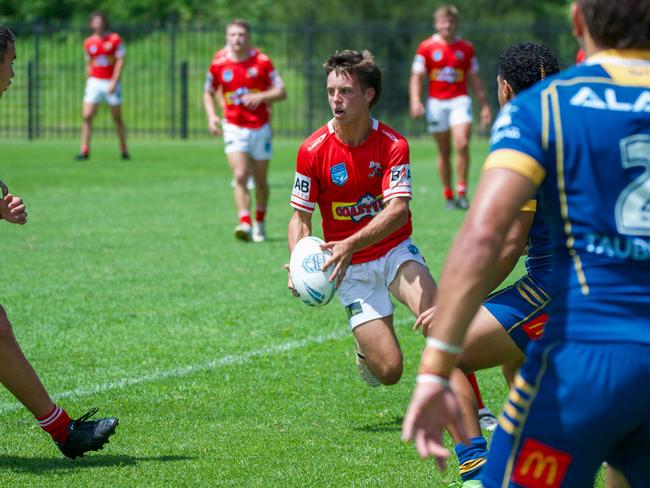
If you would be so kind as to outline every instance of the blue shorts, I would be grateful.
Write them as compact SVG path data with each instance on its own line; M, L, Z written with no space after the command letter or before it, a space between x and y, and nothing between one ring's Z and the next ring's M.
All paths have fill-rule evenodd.
M524 353L530 341L540 339L543 333L545 324L548 318L545 309L550 300L547 292L529 275L525 275L512 285L489 295L483 305L506 330L512 339Z
M647 486L650 481L650 345L623 343L554 342L550 344L543 340L530 345L527 361L518 375L499 420L499 426L493 438L487 463L482 473L482 482L486 488L519 487L592 487L595 475L604 460L622 472L633 487Z

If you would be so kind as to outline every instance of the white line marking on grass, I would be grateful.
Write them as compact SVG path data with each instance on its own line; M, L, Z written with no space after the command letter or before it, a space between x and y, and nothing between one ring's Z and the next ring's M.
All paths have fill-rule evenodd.
M66 398L74 398L96 394L104 392L171 378L183 377L198 372L207 371L230 365L247 363L254 358L278 354L316 344L320 344L332 340L337 340L351 335L347 328L328 334L282 344L274 345L236 355L227 355L211 361L164 370L138 376L128 377L115 381L88 387L80 387L52 395L54 402ZM0 404L0 414L19 410L23 405L14 402ZM413 323L413 319L401 319L394 322L395 326L399 326Z
M125 378L115 381L88 387L80 387L53 395L53 400L57 401L66 398L75 398L123 388L170 378L176 378L186 376L198 372L207 371L230 365L247 363L254 358L279 354L311 345L323 343L332 340L336 340L351 335L348 330L343 329L329 334L296 341L292 341L282 344L274 345L236 355L227 355L220 358L202 363L184 366L167 370L157 371L144 375ZM5 403L0 405L0 413L4 413L19 410L23 406L19 403Z

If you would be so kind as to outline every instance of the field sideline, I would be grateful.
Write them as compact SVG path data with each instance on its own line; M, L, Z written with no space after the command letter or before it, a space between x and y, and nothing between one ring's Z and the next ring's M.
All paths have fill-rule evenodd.
M231 236L235 222L229 174L220 141L134 141L131 146L133 161L121 162L114 139L97 139L90 162L73 162L77 140L35 142L4 141L1 177L28 205L29 223L23 227L0 223L4 243L2 301L24 350L51 392L74 418L97 405L101 416L119 416L118 432L104 450L75 461L64 458L31 417L4 389L0 389L0 423L3 436L0 452L0 486L96 487L101 486L458 486L455 461L444 474L418 458L413 447L400 441L401 420L409 398L422 345L421 335L410 332L413 320L403 306L396 311L397 331L405 353L405 374L399 386L369 389L355 373L352 338L338 300L319 311L303 306L286 291L286 227L291 211L288 202L299 140L277 140L270 176L269 242L243 245ZM434 146L427 138L412 140L414 239L437 278L450 243L462 220L462 211L445 211L434 167ZM507 390L497 370L478 374L487 405L498 412ZM483 140L473 142L472 193L488 144Z

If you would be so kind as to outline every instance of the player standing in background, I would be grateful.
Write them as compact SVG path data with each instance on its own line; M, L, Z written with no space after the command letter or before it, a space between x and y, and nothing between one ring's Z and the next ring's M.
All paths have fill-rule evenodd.
M54 404L31 365L24 355L16 339L4 308L0 305L0 381L36 418L40 427L50 435L63 454L71 458L81 457L86 452L101 449L115 431L119 419L109 418L92 421L87 419L98 410L93 409L77 420L72 420L63 408ZM15 40L13 33L5 26L0 25L0 97L8 88L14 75L13 64L16 57ZM27 222L27 213L22 199L10 193L6 185L0 181L2 196L0 203L0 218L10 223L22 225ZM12 249L6 249L7 258L12 253Z
M264 222L269 198L268 169L272 151L272 140L269 105L273 102L285 99L286 95L282 79L276 71L269 57L250 45L250 24L236 18L226 25L226 47L216 53L209 68L205 84L203 101L210 131L214 136L223 133L226 155L235 180L234 196L239 222L235 229L235 238L245 241L261 242L266 240ZM253 223L250 214L251 200L247 182L251 172L255 183L256 211ZM223 124L215 109L215 96L219 96L219 102L224 118Z
M121 156L124 161L130 159L127 149L125 128L122 118L121 106L122 102L122 92L120 80L124 64L125 49L120 37L117 33L108 31L109 26L107 18L103 12L96 11L90 14L90 27L94 33L84 41L84 52L86 57L88 78L86 84L83 102L83 118L80 153L76 156L76 160L85 160L89 158L92 132L92 121L97 112L100 103L105 102L109 107L115 123L120 145Z
M467 90L468 77L481 106L481 121L483 125L488 126L492 116L483 84L478 73L478 64L472 43L456 36L459 20L458 9L452 5L443 5L434 12L434 25L437 33L425 40L418 46L412 67L409 85L410 111L412 118L418 118L426 115L428 132L432 133L438 148L438 170L444 189L444 194L447 208L468 209L467 188L469 165L469 145L472 123L472 103ZM452 140L456 150L456 189L458 197L455 201L452 187L451 160ZM428 100L425 108L421 100L422 85L426 74L428 82Z
M452 422L462 431L457 401L447 384L466 331L488 287L504 237L523 203L540 187L551 236L552 264L549 315L544 337L528 346L527 361L516 378L500 420L482 476L484 487L524 486L573 487L591 486L602 461L620 471L616 486L646 487L650 478L650 366L650 153L650 0L579 0L571 6L571 19L575 35L582 39L587 61L529 89L503 108L493 130L490 152L473 207L452 248L443 273L435 324L422 357L416 388L404 422L404 439L414 439L421 456L436 456L441 463L448 454L441 443L442 426Z
M507 234L501 253L491 289L496 288L511 272L522 254L526 252L526 266L527 274L512 285L491 294L481 307L471 323L460 355L451 378L452 387L458 399L471 444L465 445L451 433L456 443L455 450L459 463L459 469L464 488L480 487L479 477L487 456L487 440L481 435L472 388L465 375L472 372L501 365L507 382L511 386L516 371L523 361L525 352L530 341L541 338L547 318L546 307L549 301L549 285L551 277L550 230L541 217L542 203L536 198L525 204ZM537 82L559 72L559 65L555 55L547 46L534 43L521 43L511 47L500 55L497 66L497 78L498 96L501 107L513 99L516 94L530 87ZM419 316L416 326L421 325L427 330L435 325L435 307Z

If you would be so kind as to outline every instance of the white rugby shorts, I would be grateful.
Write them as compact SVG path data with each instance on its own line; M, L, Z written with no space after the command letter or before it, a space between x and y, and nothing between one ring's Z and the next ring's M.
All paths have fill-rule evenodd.
M122 92L121 83L118 81L115 91L109 94L108 90L110 83L110 79L104 79L89 77L87 80L83 100L84 103L98 104L104 102L111 106L118 106L122 104Z
M223 134L226 154L234 152L243 152L249 154L253 160L270 160L272 155L272 134L270 124L266 124L259 128L254 129L242 127L225 122L223 124Z
M350 329L372 320L392 315L395 308L390 297L389 286L395 278L401 265L408 261L416 261L426 268L424 258L409 238L399 244L384 255L374 260L349 266L343 279L338 288L338 296L347 313Z
M429 133L445 132L451 127L457 125L472 122L472 107L471 98L466 95L443 100L434 98L428 98L426 108L427 129Z

